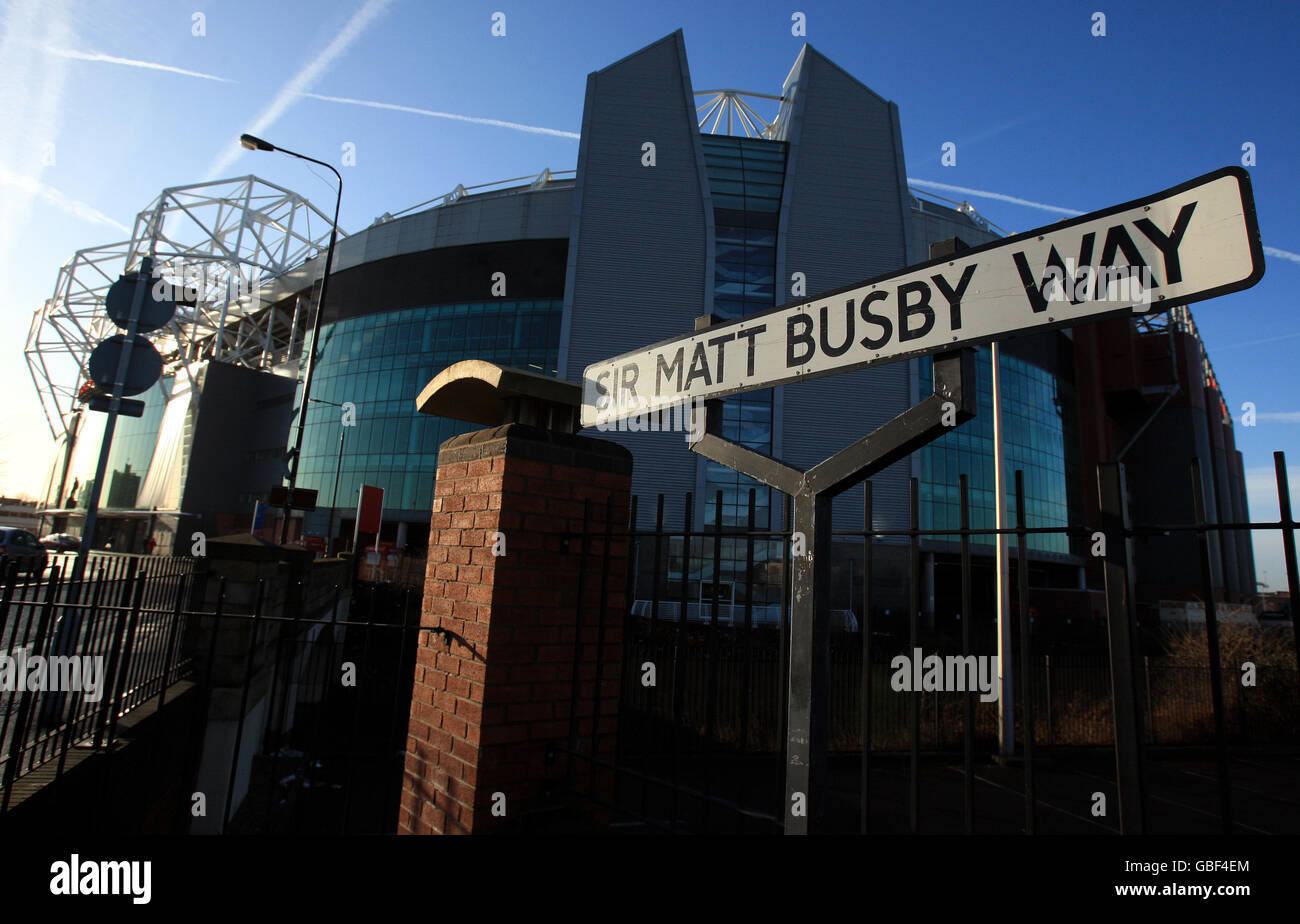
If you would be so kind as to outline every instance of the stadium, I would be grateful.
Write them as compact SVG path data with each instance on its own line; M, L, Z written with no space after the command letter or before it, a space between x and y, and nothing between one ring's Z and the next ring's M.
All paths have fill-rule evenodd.
M219 536L251 529L254 505L286 478L286 448L293 445L305 354L318 350L297 481L318 499L289 523L289 538L323 553L351 548L360 486L385 489L379 547L417 561L426 547L439 445L476 425L416 413L415 398L429 380L458 359L476 358L575 381L590 363L689 331L701 317L734 318L921 262L943 241L975 246L1006 234L971 207L908 186L898 108L807 44L782 82L761 92L694 89L680 31L588 76L577 167L490 182L478 177L339 238L325 305L319 299L330 220L302 196L252 176L166 189L138 215L130 240L81 250L60 270L53 295L34 316L25 354L56 442L41 515L44 530L79 532L103 418L86 408L89 351L114 329L102 310L108 285L149 255L186 294L176 319L152 338L166 360L164 378L144 396L144 414L118 423L95 546L139 552L151 538L161 551L184 553L194 530ZM1186 491L1170 483L1162 462L1171 454L1202 459L1211 522L1247 522L1242 465L1222 391L1186 308L1009 340L999 349L1005 468L1024 472L1026 523L1029 527L1098 522L1096 462L1117 457L1126 463L1135 515L1153 523L1190 519ZM722 436L805 469L929 395L930 361L924 358L724 399ZM988 348L978 348L976 419L874 477L871 526L884 532L908 527L910 479L917 479L922 529L957 528L959 475L968 476L973 527L994 525L993 372ZM633 490L652 507L655 494L668 498L664 527L681 526L688 492L696 526L746 524L751 489L757 528L781 528L784 502L775 492L687 451L680 432L588 431L634 453ZM1100 618L1100 572L1081 544L1058 533L1029 538L1030 582L1043 615L1086 624ZM1191 536L1138 550L1138 600L1188 599L1199 590L1178 563L1191 553ZM926 618L938 625L956 613L957 543L934 536L920 543ZM744 584L744 543L727 542L719 568L681 573L681 547L667 549L668 580L694 600ZM1249 537L1223 530L1211 542L1213 581L1225 600L1246 600L1255 590ZM870 578L882 608L904 605L905 541L884 536ZM844 542L832 586L832 607L851 609L854 580L861 581L860 542ZM860 491L835 501L834 529L860 529L865 509ZM976 544L976 600L992 599L992 545ZM760 585L758 605L771 605L777 587ZM278 535L277 511L271 510L262 535ZM310 334L321 310L319 344Z

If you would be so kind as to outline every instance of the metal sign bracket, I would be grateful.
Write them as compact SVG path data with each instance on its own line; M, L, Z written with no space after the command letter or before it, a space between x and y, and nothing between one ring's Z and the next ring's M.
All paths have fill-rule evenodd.
M975 416L974 349L968 348L934 355L932 395L857 441L805 471L719 436L721 401L705 401L705 431L690 447L692 451L792 497L794 535L802 534L805 555L792 556L791 581L792 592L788 681L784 833L798 836L816 831L824 811L825 765L829 660L829 593L832 499ZM714 318L701 318L697 329Z

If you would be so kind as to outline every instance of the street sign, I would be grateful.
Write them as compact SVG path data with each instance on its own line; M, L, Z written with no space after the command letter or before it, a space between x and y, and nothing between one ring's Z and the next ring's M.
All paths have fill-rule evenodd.
M71 575L72 583L82 580L91 545L95 540L101 493L117 421L123 409L123 397L145 391L159 380L164 365L159 352L139 334L155 329L168 321L176 308L165 299L156 298L148 285L154 264L152 257L144 256L137 272L120 278L111 286L106 296L106 313L126 334L113 336L99 343L88 358L86 372L91 380L90 395L97 391L105 393L105 402L96 402L107 414L90 495L87 500L82 542ZM78 620L64 621L65 633L59 643L65 646L76 636ZM144 406L133 401L130 416L139 416Z
M1264 262L1248 173L1240 167L1227 167L1157 194L927 262L595 363L584 370L582 421L584 427L734 394L1098 319L1118 313L1156 311L1248 288L1262 278Z
M134 395L146 391L159 380L163 367L163 359L151 342L141 336L136 336L133 341L121 389L121 395ZM111 393L115 387L121 355L126 342L125 335L118 334L101 341L93 350L88 361L89 376L100 389Z
M284 508L287 496L290 509L313 511L317 508L318 494L316 489L295 488L290 494L287 487L280 485L271 487L267 500L270 506L278 508Z
M384 489L380 487L362 484L358 493L358 504L354 529L353 546L354 552L359 551L360 534L375 534L375 551L378 552L382 520Z
M137 288L141 286L145 288L141 302L140 314L137 320L137 332L144 333L156 330L169 322L176 312L176 304L172 299L164 297L160 298L155 291L151 275L138 272L122 276L111 285L105 299L105 312L121 328L125 329L129 324Z
M123 398L120 403L118 413L125 416L138 418L142 417L145 406L143 401L126 398ZM111 398L106 395L93 395L86 402L88 408L93 411L108 413L111 409Z
M372 534L378 534L381 526L384 490L380 487L368 485L362 485L359 495L357 513L356 528L359 533Z

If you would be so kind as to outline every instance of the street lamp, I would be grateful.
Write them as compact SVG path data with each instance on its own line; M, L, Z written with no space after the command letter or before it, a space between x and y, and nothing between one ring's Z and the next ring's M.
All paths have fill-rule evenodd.
M330 273L337 238L339 210L341 205L342 179L338 171L328 163L274 145L264 140L246 133L240 136L240 143L245 149L261 151L277 151L325 167L334 173L338 181L338 190L335 210L322 281L321 291L313 324L311 349L307 357L303 383L303 392L299 410L294 447L289 454L289 484L281 514L280 543L286 543L291 504L296 486L307 412L311 390Z

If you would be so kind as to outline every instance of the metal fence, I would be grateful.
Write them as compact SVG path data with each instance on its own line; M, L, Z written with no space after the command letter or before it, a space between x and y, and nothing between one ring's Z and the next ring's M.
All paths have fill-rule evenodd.
M20 578L10 570L0 594L0 624L8 656L102 658L102 671L92 687L61 682L59 690L29 688L0 693L0 818L27 795L53 784L55 803L62 797L58 784L79 758L115 752L121 720L135 712L164 708L177 681L193 681L201 698L189 728L165 742L173 770L187 779L159 778L149 812L178 830L201 828L216 833L378 834L395 832L411 688L419 632L419 591L379 584L317 588L326 601L313 619L303 614L303 586L261 579L232 596L228 579L215 573L195 574L193 559L94 554L80 583L65 577L70 560L56 561L46 575ZM228 723L228 744L213 751L203 744ZM194 816L189 777L205 797L205 812ZM123 794L112 790L98 796L112 801Z
M826 752L830 761L827 831L923 830L922 795L951 788L961 810L944 821L952 832L999 829L992 822L976 826L976 807L1000 800L1011 831L1094 829L1142 832L1154 814L1167 832L1212 819L1221 831L1234 830L1233 749L1271 747L1291 753L1266 781L1248 789L1295 807L1286 795L1300 780L1294 754L1300 728L1300 654L1292 638L1271 644L1269 665L1253 687L1232 681L1239 673L1221 648L1207 539L1222 530L1281 531L1293 600L1298 576L1284 457L1278 452L1279 522L1207 524L1197 468L1192 466L1195 523L1129 526L1123 514L1122 478L1101 478L1104 524L1112 549L1105 561L1111 650L1103 655L1042 653L1018 618L1014 618L1015 755L991 774L987 751L998 747L998 706L971 692L896 692L890 688L891 657L918 648L972 656L971 618L963 619L959 643L925 636L920 621L919 547L923 536L960 542L961 612L971 615L971 541L1007 533L1016 537L1015 613L1030 612L1035 593L1028 582L1028 537L1039 533L1088 538L1094 530L1081 524L972 530L966 477L959 484L961 529L923 530L919 526L918 484L912 480L909 529L872 529L870 481L865 484L864 529L834 534L861 541L867 576L880 538L907 544L907 639L876 634L870 577L858 585L860 632L833 633L827 657ZM672 832L778 832L787 811L784 788L792 533L756 529L753 491L746 528L723 527L723 493L715 495L713 525L695 528L693 498L687 494L683 529L665 530L662 495L650 527L641 526L634 497L628 531L589 536L592 503L587 501L580 538L629 539L652 570L647 595L644 574L628 573L628 612L611 612L603 589L600 604L579 615L579 627L622 620L624 644L617 758L605 761L574 717L569 739L555 749L583 771L570 774L574 795L612 810L617 823ZM1199 541L1199 566L1207 617L1198 656L1163 657L1141 653L1127 552L1133 539L1191 532ZM1175 823L1158 809L1169 800L1148 788L1150 778L1166 785L1167 764L1153 770L1145 750L1173 745L1198 746L1209 767L1177 770L1208 781L1210 789L1179 803ZM1124 807L1118 818L1099 822L1082 806L1062 807L1056 792L1104 781ZM733 561L743 561L743 585L723 594L716 586L726 546ZM613 799L594 783L596 767L614 776ZM1112 756L1084 771L1087 749L1105 748ZM1045 769L1042 748L1076 755ZM1023 476L1016 472L1017 511L1025 511ZM1238 821L1238 830L1268 830L1268 812L1253 826ZM756 561L761 575L775 586L755 587Z
M438 631L419 626L421 596L416 588L365 582L352 587L345 613L340 613L341 586L333 587L334 601L326 618L267 615L260 586L250 613L233 613L226 607L223 581L214 613L196 613L193 629L204 641L195 674L207 690L224 684L213 672L222 662L217 637L247 639L242 665L227 692L242 703L225 785L220 833L324 835L395 834L415 662L422 632ZM266 714L250 753L243 753L246 707L259 676L269 679Z
M684 689L681 712L675 719L694 735L709 735L709 685L715 684L713 735L720 744L751 754L774 753L781 748L779 713L781 668L777 633L754 631L749 635L723 629L715 655L710 655L706 631L689 632L680 677ZM1109 661L1104 656L1085 654L1035 655L1028 680L1034 699L1035 739L1049 747L1109 747L1115 738ZM1170 658L1143 656L1145 742L1152 746L1207 746L1215 743L1213 696L1206 668L1174 663ZM1298 684L1294 668L1284 666L1260 675L1254 687L1233 684L1225 688L1228 742L1242 745L1282 747L1295 744L1300 714L1289 714L1289 697ZM856 753L862 749L862 652L859 639L854 635L831 640L828 745L832 752ZM634 668L622 685L623 709L666 723L674 722L672 698L644 686L636 666L651 663L671 681L677 677L678 650L670 634L655 641L642 620L628 641L627 659ZM873 652L871 732L873 750L902 752L910 746L910 699L890 694L891 657L900 651ZM926 752L953 754L962 750L965 696L961 692L923 691L920 696L920 748ZM997 702L977 699L973 716L976 746L992 750L998 745Z
M187 675L190 665L178 656L182 608L193 570L193 559L91 552L81 579L72 579L73 557L58 556L46 573L18 577L14 562L7 565L0 594L0 652L6 660L5 682L0 693L0 812L8 811L17 781L38 769L53 764L55 779L62 777L71 749L86 743L96 748L112 748L120 718L147 703L163 704L169 686Z
M1300 679L1292 648L1284 664L1274 644L1255 687L1232 682L1242 647L1225 646L1209 592L1205 634L1177 656L1042 652L1017 623L1015 762L991 762L998 737L997 709L973 692L896 692L891 686L893 656L914 649L965 655L976 653L968 618L959 640L927 636L919 620L919 542L924 536L955 535L961 544L962 612L970 613L971 540L997 530L922 531L914 482L909 530L872 529L870 483L866 484L864 529L840 535L860 541L867 576L886 536L906 553L907 639L878 633L871 580L858 583L851 619L829 635L825 713L829 829L847 831L1135 830L1132 815L1098 821L1064 795L1080 789L1127 793L1125 774L1136 773L1139 829L1154 817L1164 832L1197 822L1229 830L1292 830ZM238 722L213 797L223 833L389 833L395 829L415 657L422 633L419 590L368 583L351 588L350 608L341 613L339 587L326 617L270 607L261 582L243 606L230 606L222 578L206 612L190 601L193 560L94 553L83 581L66 580L66 561L56 561L45 577L5 575L0 598L0 650L29 656L103 658L101 694L90 700L85 690L13 690L0 695L0 776L5 810L17 783L40 767L58 776L75 746L110 747L120 718L145 705L165 703L169 686L190 678L206 693L205 716L218 692ZM775 834L783 829L792 533L788 529L758 530L751 492L746 527L695 526L689 494L683 529L665 530L663 497L649 525L641 524L634 497L629 529L592 536L590 501L577 540L628 538L650 572L648 585L630 568L622 611L610 607L598 557L583 555L579 583L600 595L581 594L575 648L610 626L622 627L621 664L595 664L596 676L621 676L617 753L598 758L575 712L567 740L554 742L553 754L569 763L568 796L600 802L617 829ZM1291 586L1296 584L1294 531L1284 477L1279 475L1281 522L1122 526L1107 585L1126 586L1123 546L1134 538L1189 530L1200 540L1200 568L1210 591L1205 538L1220 529L1281 530ZM1016 611L1027 611L1036 591L1027 584L1027 536L1034 533L1081 534L1082 525L1028 528L1022 522L1006 531L1018 535ZM1142 751L1199 746L1199 764L1153 766ZM1131 598L1108 593L1111 622L1132 618ZM746 580L724 593L719 580L726 555ZM1175 771L1199 782L1193 797L1167 781ZM1274 765L1259 745L1288 752L1290 764ZM267 697L254 736L246 725L260 697ZM964 479L960 489L962 524L970 523ZM1135 729L1139 750L1119 745ZM357 675L348 683L338 675L349 664ZM712 523L723 522L720 491ZM597 769L615 785L596 787Z

